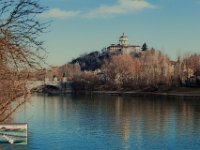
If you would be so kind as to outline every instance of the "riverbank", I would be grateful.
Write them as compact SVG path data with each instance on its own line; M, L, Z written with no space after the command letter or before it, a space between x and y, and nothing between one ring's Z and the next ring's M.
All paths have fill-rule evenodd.
M148 91L137 90L129 91L122 91L124 90L118 91L106 91L102 90L98 91L88 91L80 90L75 92L71 90L55 90L50 89L50 90L47 89L43 91L43 90L37 93L44 93L50 95L56 95L73 94L100 94L117 95L123 95L140 96L157 96L174 97L194 97L200 98L200 88L182 87L177 87L175 88L174 88L166 90Z
M182 87L178 87L180 88L175 88L168 90L163 90L151 92L141 91L137 90L139 91L92 91L92 93L97 94L101 94L118 95L124 95L141 96L159 96L176 97L196 97L200 98L200 88L196 88Z
M134 90L132 91L122 91L124 90L120 91L93 91L93 93L98 93L113 94L121 93L122 94L129 94L133 93L131 94L138 93L145 93L158 94L167 95L165 94L176 95L195 95L200 96L200 88L196 88L184 87L176 87L178 88L174 88L166 90L159 90L151 92L151 91Z

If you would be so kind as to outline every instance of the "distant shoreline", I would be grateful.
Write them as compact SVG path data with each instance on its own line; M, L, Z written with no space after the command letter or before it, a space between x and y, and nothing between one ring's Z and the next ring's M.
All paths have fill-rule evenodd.
M77 95L82 94L102 94L115 95L124 96L122 95L139 96L156 96L173 97L195 98L200 98L200 88L181 87L178 87L173 89L172 89L168 91L157 91L153 92L145 91L112 91L96 90L92 91L82 90L77 90L75 93L73 90L69 90L63 91L65 90L54 91L36 92L37 93L42 93L50 95L56 95L73 94Z
M139 92L135 91L137 92L133 91L124 92L114 91L92 91L92 93L97 94L102 94L117 95L124 95L139 96L158 96L173 97L196 97L200 98L200 92L199 94L193 93L180 93L176 92L178 93L164 92Z

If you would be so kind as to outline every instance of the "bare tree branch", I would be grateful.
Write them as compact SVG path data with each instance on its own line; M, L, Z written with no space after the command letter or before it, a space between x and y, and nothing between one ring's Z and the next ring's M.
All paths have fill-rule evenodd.
M41 6L37 0L0 0L0 116L5 116L0 118L0 122L3 121L15 111L23 102L13 108L9 106L14 102L20 97L28 93L26 86L26 82L29 77L30 70L41 68L41 62L44 62L46 52L42 46L44 42L37 38L43 33L44 33L48 25L47 23L41 23L39 20L38 15L43 12L45 8Z

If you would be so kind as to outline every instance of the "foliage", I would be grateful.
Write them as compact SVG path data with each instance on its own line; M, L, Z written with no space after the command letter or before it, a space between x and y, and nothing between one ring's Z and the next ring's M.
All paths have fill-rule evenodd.
M146 43L145 42L142 46L142 51L146 51L148 48Z
M86 70L87 71L91 71L89 70L93 71L97 69L101 68L101 67L104 62L104 60L108 58L108 54L105 52L101 52L95 51L88 54L85 54L71 61L71 64L79 64L80 66L82 71Z
M87 88L91 89L114 90L138 90L153 91L161 89L169 89L173 87L182 86L187 86L186 81L190 83L190 77L197 76L195 85L198 86L199 84L199 76L195 75L196 72L200 71L200 55L196 54L187 55L183 57L179 56L177 61L173 61L166 55L161 52L156 50L152 48L153 49L146 50L133 55L121 54L113 55L109 55L106 51L102 51L102 53L97 52L93 52L89 54L82 55L82 56L72 61L72 64L80 64L81 72L80 70L79 74L73 77L73 81L75 81L75 85L79 88L87 90ZM143 46L143 50L147 48L146 42ZM83 71L88 70L90 71Z
M86 72L82 72L82 73L75 76L74 77L73 84L73 88L75 92L78 91L92 91L97 90L100 85L101 85L101 81L99 79L94 73L95 72L89 71L84 71Z

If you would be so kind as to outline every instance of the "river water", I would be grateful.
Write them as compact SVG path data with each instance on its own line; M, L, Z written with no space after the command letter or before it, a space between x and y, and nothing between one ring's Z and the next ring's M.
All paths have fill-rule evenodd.
M200 149L200 100L190 99L185 100L183 99L152 98L144 97L143 98L127 96L125 97L104 95L88 96L74 96L68 95L66 96L32 96L31 100L23 106L12 117L12 122L22 123L27 122L28 124L28 145L24 146L12 146L8 145L0 146L0 149L28 149L32 150L39 149L43 150L47 149L52 150L103 150L185 150L196 150Z

